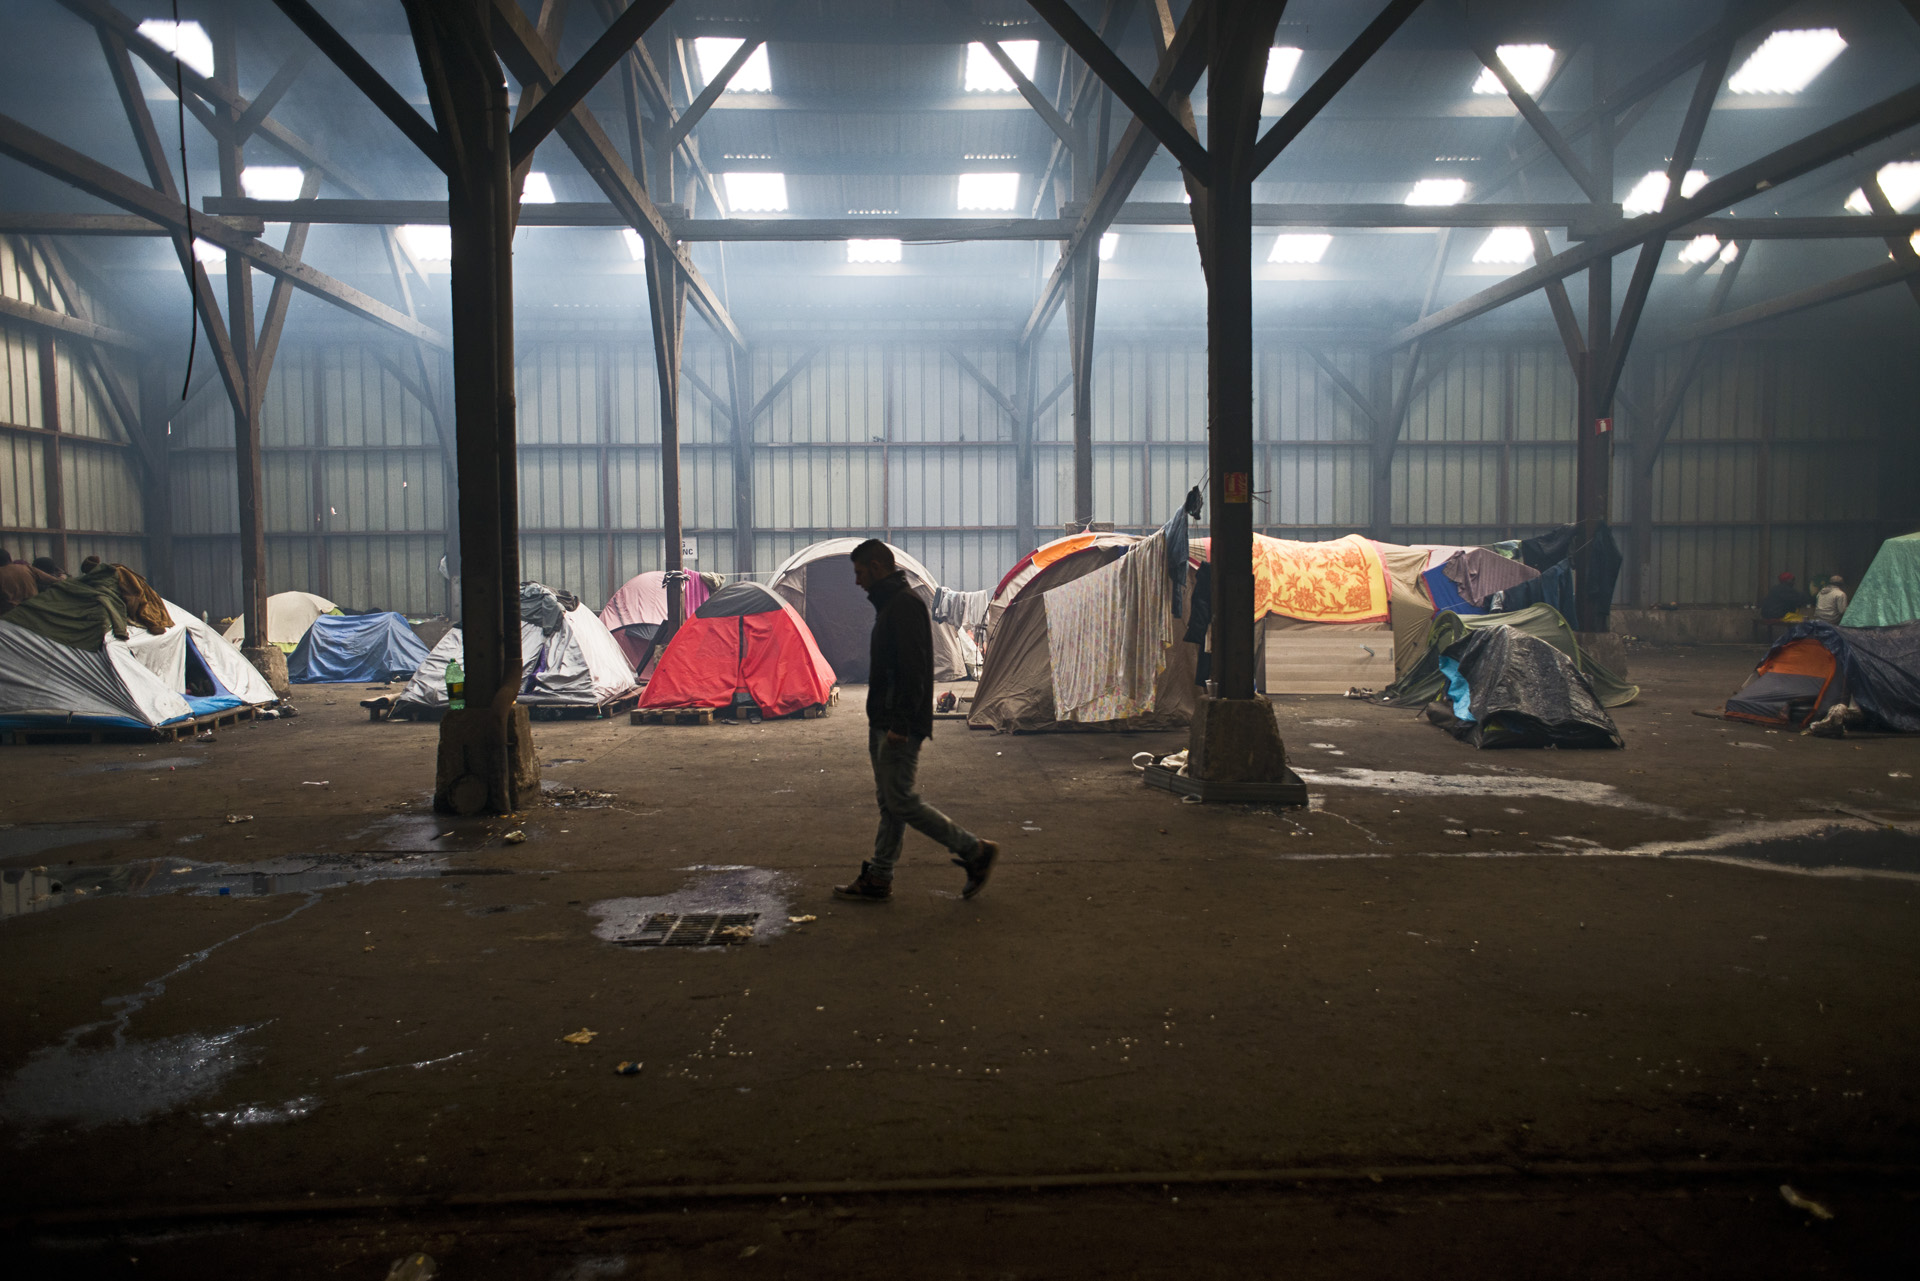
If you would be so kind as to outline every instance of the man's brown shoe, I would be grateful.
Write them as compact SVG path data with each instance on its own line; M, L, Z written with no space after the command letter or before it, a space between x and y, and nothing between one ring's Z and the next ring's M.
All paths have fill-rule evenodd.
M837 898L867 902L885 902L891 898L891 882L876 879L871 875L870 864L863 863L860 875L848 885L834 887L833 893Z
M970 899L975 896L984 888L999 853L999 848L996 842L981 840L978 851L970 858L956 858L951 860L966 871L967 877L962 894L963 899Z

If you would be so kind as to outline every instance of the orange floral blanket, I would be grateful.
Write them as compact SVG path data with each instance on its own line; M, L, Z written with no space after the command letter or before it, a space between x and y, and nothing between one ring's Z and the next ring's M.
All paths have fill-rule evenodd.
M1274 614L1306 622L1368 623L1388 620L1388 582L1384 563L1374 542L1357 534L1326 542L1301 542L1254 535L1255 620ZM1194 539L1193 552L1196 563L1209 559L1210 539Z

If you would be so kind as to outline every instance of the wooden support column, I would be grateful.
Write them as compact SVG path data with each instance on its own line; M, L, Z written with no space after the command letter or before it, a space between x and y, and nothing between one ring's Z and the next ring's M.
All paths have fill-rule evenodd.
M1036 547L1035 510L1034 436L1036 412L1037 353L1032 344L1023 344L1017 350L1015 412L1012 423L1015 476L1014 513L1017 557Z
M743 575L753 573L755 560L753 515L754 491L752 422L748 414L753 403L751 388L751 352L741 352L729 346L726 352L732 447L735 550L734 571Z
M242 374L241 394L233 398L237 503L244 652L273 679L275 672L267 628L267 587L265 579L264 476L260 415L263 393L262 380L255 376L255 324L251 261L238 253L227 254L227 324L233 355ZM233 128L239 118L229 104L213 108L229 128L225 135L214 133L222 196L233 198L242 197L243 149ZM237 56L233 14L223 10L214 27L215 82L232 93L238 93Z
M138 421L128 424L129 430L143 434L150 444L144 507L148 561L147 577L163 595L179 595L181 584L175 579L169 441L169 414L178 391L165 359L149 355L141 360L138 370Z
M1600 525L1607 520L1610 510L1612 449L1611 412L1606 405L1613 323L1612 258L1603 254L1588 266L1586 350L1578 366L1576 522L1580 527L1573 562L1578 619L1573 621L1578 630L1605 631L1609 604L1593 580L1591 549ZM1603 115L1596 123L1591 136L1591 169L1596 190L1607 193L1613 189L1613 120ZM1596 39L1593 49L1593 103L1604 100L1608 67L1603 40Z
M37 338L42 427L48 434L43 438L42 461L45 509L52 547L51 557L67 572L74 572L67 562L68 554L61 439L62 419L59 390L58 356L53 333L43 331Z
M668 617L661 643L671 638L685 618L683 584L671 576L684 568L682 542L684 531L680 467L679 394L686 288L670 257L649 243L646 252L647 289L653 326L656 373L660 396L663 565L668 572Z
M1072 436L1073 456L1073 493L1072 524L1084 528L1095 520L1092 432L1092 370L1099 271L1098 236L1083 239L1070 249L1068 300L1068 336L1070 371L1073 382ZM1092 186L1092 166L1105 159L1103 155L1089 164L1076 157L1072 167L1075 199L1087 200Z
M488 5L482 0L407 0L408 21L449 161L450 289L454 354L454 408L459 491L460 559L466 710L450 713L442 724L435 794L436 809L464 814L512 812L539 788L526 711L516 703L522 667L518 589L519 570L511 246L512 242L510 147L506 84L492 45Z

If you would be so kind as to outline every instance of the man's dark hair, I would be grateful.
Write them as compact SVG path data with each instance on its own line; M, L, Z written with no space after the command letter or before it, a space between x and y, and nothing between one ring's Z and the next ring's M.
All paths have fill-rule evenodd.
M849 558L853 563L869 565L890 575L897 568L892 549L884 541L877 539L868 539L856 546L849 554Z
M0 566L4 566L11 563L13 559L10 552L3 548L0 548Z
M66 577L65 572L50 555L34 558L33 567L53 577Z
M101 558L96 555L92 555L83 560L81 566L81 570L83 574L91 572L102 564Z

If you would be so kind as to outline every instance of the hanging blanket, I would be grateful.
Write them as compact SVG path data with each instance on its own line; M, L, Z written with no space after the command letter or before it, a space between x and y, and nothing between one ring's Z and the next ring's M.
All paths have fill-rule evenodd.
M1173 589L1167 571L1167 540L1164 528L1133 547L1119 561L1044 593L1057 721L1094 723L1132 718L1154 710L1156 685L1183 624L1174 612Z
M1272 613L1308 623L1367 623L1388 621L1389 588L1385 566L1376 544L1357 534L1326 542L1300 542L1254 535L1255 621ZM1193 539L1196 561L1210 560L1210 539Z

